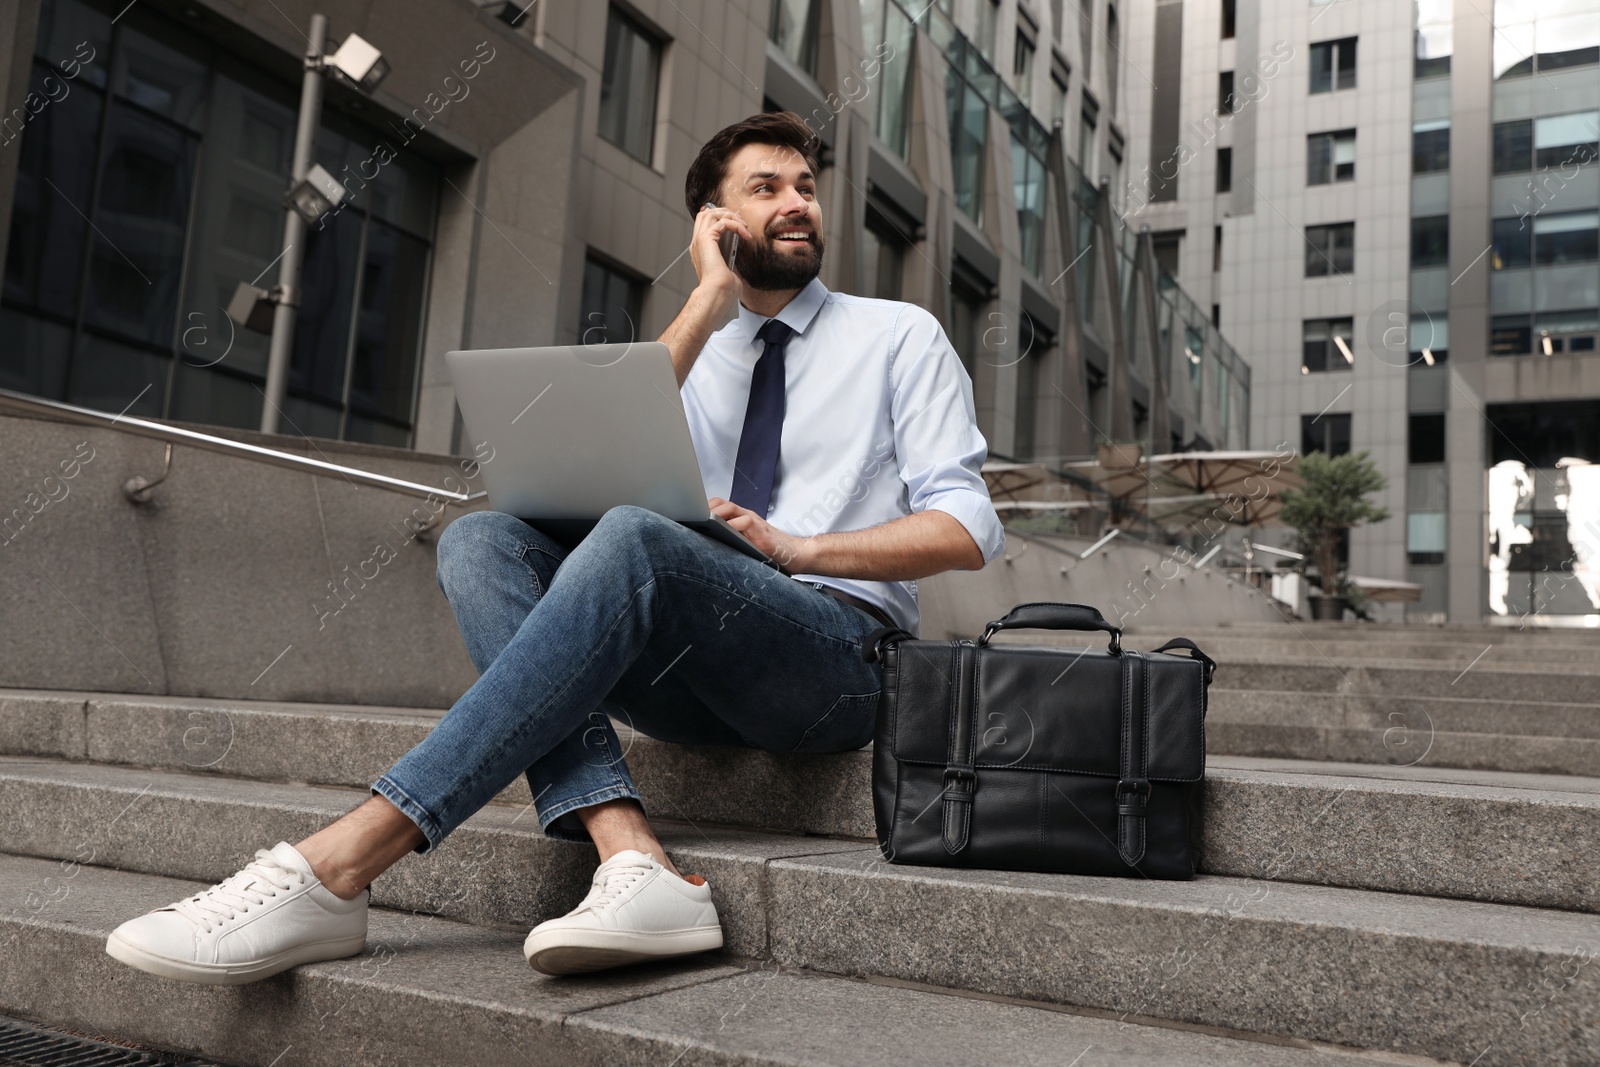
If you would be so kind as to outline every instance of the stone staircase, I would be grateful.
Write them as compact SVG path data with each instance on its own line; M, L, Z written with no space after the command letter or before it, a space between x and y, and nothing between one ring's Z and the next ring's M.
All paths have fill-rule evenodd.
M354 959L309 966L254 986L224 989L180 985L127 969L103 954L104 937L118 923L230 874L258 847L300 838L363 800L367 784L431 729L439 710L20 690L0 696L0 1012L248 1065L353 1064L1048 1064L1053 1065L1417 1063L1580 1065L1600 1061L1600 828L1600 762L1594 758L1600 673L1589 661L1593 635L1293 625L1214 628L1187 633L1221 661L1211 700L1203 874L1183 883L892 866L872 843L869 751L824 756L671 746L623 731L628 759L653 820L680 869L704 875L715 891L727 941L723 953L575 978L548 979L527 968L519 949L528 926L569 909L588 887L593 847L545 839L520 781L451 836L433 857L408 857L376 883L368 952ZM1028 632L998 638L1039 644L1055 635ZM1132 633L1137 648L1172 635Z

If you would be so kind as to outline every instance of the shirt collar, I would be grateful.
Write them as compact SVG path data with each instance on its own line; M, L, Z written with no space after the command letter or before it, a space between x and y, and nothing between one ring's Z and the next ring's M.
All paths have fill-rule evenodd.
M774 317L797 332L803 335L825 302L830 292L819 278L814 278ZM768 319L751 311L740 303L738 321L741 334L751 341L755 339L756 332Z

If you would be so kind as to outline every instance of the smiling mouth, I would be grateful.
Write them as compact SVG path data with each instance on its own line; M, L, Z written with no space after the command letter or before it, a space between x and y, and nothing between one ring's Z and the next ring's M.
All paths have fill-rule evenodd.
M774 233L772 240L776 243L810 243L814 236L812 231L808 229L790 229Z

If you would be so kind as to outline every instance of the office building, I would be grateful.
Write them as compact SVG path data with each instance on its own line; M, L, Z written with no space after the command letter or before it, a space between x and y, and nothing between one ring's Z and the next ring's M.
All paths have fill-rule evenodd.
M1347 549L1352 573L1419 583L1423 599L1405 609L1415 619L1600 622L1594 566L1600 559L1600 514L1589 464L1600 460L1600 364L1595 357L1600 266L1597 257L1600 5L1593 0L1418 0L1409 4L1291 0L1186 0L1137 6L1127 17L1129 76L1130 225L1148 226L1182 286L1207 305L1252 367L1252 442L1258 446L1369 452L1389 481L1381 500L1394 518L1353 532Z
M1124 12L1101 2L811 0L695 5L692 16L674 2L434 4L411 0L381 10L343 0L258 6L223 0L25 0L7 16L0 225L9 235L0 320L0 386L104 409L253 429L261 416L267 337L233 327L222 312L240 280L271 284L280 241L307 24L314 11L328 15L332 44L354 31L380 48L392 72L373 94L330 78L314 158L353 192L348 206L309 231L283 430L439 452L465 448L441 356L452 348L652 339L668 324L693 285L682 177L701 143L723 125L763 108L791 108L815 125L826 149L820 184L829 248L823 280L837 289L914 301L940 316L972 376L981 427L997 458L1083 458L1101 441L1142 440L1150 450L1245 445L1251 374L1198 304L1158 278L1148 243L1113 222L1128 152Z

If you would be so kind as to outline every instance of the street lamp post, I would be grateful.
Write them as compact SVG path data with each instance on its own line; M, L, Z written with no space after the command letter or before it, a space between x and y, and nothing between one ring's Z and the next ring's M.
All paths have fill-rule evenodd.
M274 311L260 428L263 433L277 433L285 393L293 341L294 320L300 301L299 285L302 266L306 221L292 205L285 208L284 253L280 262L278 297ZM324 15L312 14L310 24L302 91L292 163L291 186L297 186L305 179L310 168L316 133L320 122L324 69L323 51L328 21Z

